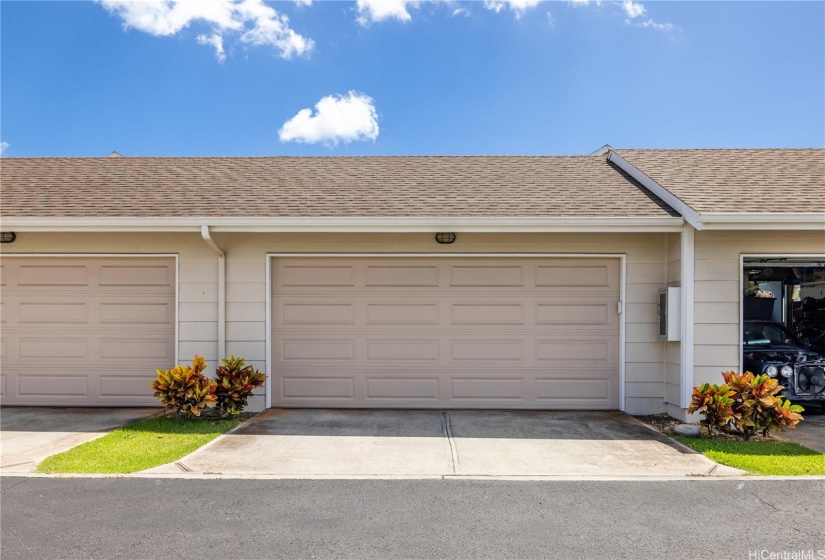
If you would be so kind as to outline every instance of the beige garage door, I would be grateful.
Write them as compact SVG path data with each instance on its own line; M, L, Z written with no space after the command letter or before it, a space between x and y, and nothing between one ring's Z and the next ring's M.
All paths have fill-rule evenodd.
M170 258L138 258L2 257L2 269L2 400L3 404L98 406L158 405L149 388L155 369L175 365L175 260Z
M619 389L619 317L620 275L618 259L575 258L274 258L272 274L272 393L274 406L313 406L338 407L617 409Z

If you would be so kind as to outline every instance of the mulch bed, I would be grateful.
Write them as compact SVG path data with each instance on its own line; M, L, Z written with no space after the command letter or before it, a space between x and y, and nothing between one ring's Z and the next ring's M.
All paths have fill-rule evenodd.
M194 420L200 419L207 420L223 420L235 418L235 419L239 419L243 422L257 415L255 412L242 412L236 415L226 417L222 417L218 409L214 408L201 409L201 415L192 419ZM173 418L180 419L184 418L175 411L168 411L166 415Z
M674 428L683 422L671 417L666 413L660 413L662 414L648 415L634 415L635 418L655 428L659 431L672 436Z

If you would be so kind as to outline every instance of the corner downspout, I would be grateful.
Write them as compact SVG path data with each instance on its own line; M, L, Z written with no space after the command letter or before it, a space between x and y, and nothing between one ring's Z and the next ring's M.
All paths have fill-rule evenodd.
M217 359L220 364L220 360L226 359L226 256L224 250L212 239L208 225L203 225L201 228L202 237L218 256L218 355Z

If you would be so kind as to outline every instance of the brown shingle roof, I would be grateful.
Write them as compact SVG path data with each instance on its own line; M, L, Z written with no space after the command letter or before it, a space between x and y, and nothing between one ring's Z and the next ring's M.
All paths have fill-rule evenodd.
M613 149L624 159L700 213L738 213L761 212L789 213L796 212L825 212L825 149L697 149L681 150Z
M438 157L221 157L189 158L163 157L79 158L3 158L0 162L0 197L3 217L381 217L665 217L679 215L604 158L584 156L500 157Z

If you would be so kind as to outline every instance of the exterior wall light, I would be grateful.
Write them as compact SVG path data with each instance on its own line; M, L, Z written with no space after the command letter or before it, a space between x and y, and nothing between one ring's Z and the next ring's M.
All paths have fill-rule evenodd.
M452 244L456 239L456 234L452 232L438 232L435 236L435 240L440 244Z
M0 243L13 243L16 239L16 233L14 232L0 232Z

